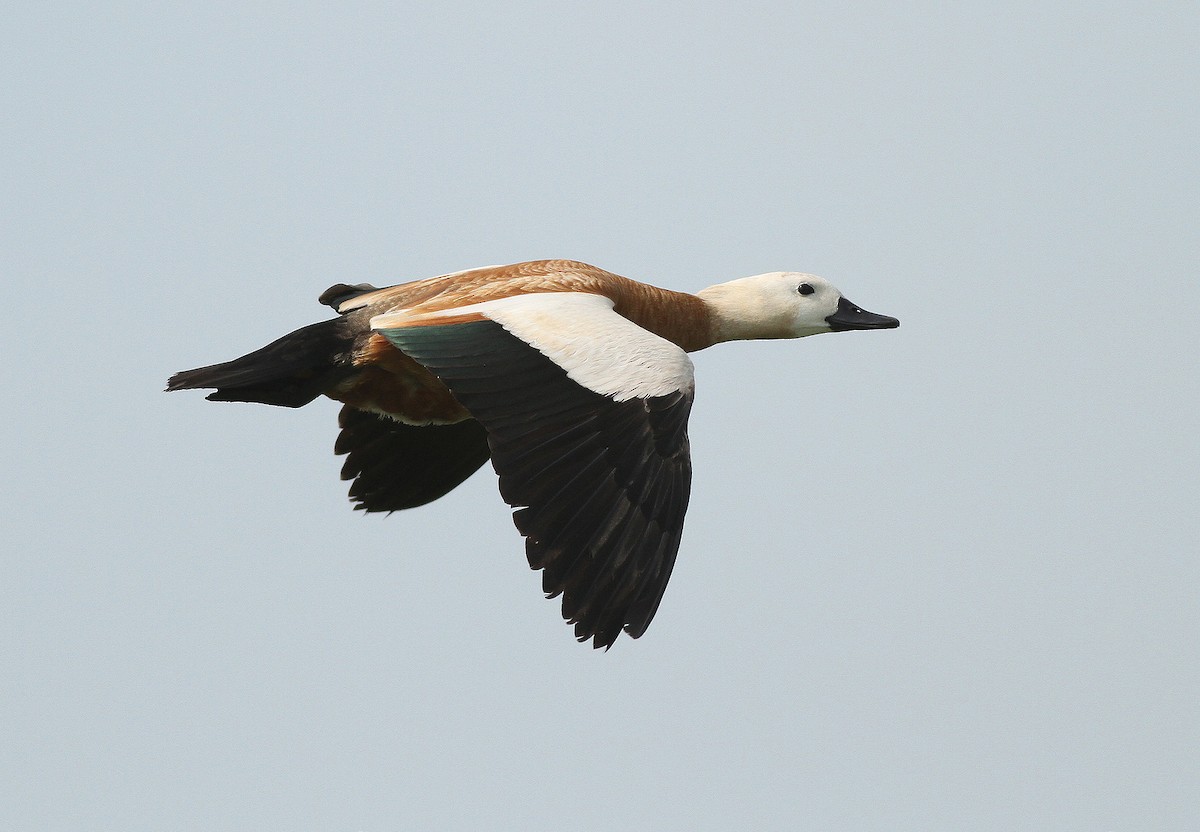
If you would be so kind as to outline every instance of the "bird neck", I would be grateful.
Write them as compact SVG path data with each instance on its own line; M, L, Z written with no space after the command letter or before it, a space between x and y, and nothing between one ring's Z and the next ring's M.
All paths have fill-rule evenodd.
M689 353L703 349L717 342L713 338L713 323L708 305L696 295L666 289L633 281L623 281L615 293L615 311L647 330L667 339Z
M773 308L759 292L753 290L742 281L734 281L709 287L698 292L696 296L703 304L710 323L711 344L739 340L772 339L793 337L788 318Z

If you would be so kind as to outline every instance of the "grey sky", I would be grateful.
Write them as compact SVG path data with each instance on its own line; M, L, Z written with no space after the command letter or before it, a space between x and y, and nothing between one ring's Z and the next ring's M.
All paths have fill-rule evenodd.
M1197 12L1194 4L515 3L497 4L109 4L11 7L0 52L4 112L0 250L10 309L0 336L5 358L0 711L0 827L15 829L751 829L1190 830L1200 827L1200 597L1197 409ZM531 571L489 470L433 506L382 518L351 512L332 452L337 405L324 400L297 412L159 392L172 371L233 357L325 315L314 299L333 281L390 283L472 266L546 257L571 257L678 290L778 268L819 272L865 308L901 318L901 330L722 346L697 355L693 503L675 575L651 631L604 654L575 643Z

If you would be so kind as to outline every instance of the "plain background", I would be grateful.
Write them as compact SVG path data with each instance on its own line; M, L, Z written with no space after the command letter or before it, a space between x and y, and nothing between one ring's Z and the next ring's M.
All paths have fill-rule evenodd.
M6 9L3 42L3 447L0 826L16 830L778 829L1189 830L1200 828L1200 595L1198 482L1197 13L1195 3L608 3L20 4ZM236 356L328 313L314 299L331 282L395 283L475 265L564 256L679 290L779 268L822 273L864 308L902 318L901 330L725 346L697 355L693 502L675 576L651 631L604 654L575 643L531 571L489 470L429 508L383 517L351 512L332 452L337 405L324 399L300 411L203 402L200 393L161 394L170 372Z

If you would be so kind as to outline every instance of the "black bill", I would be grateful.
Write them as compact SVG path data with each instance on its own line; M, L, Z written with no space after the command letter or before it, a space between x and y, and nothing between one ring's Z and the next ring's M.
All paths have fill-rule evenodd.
M895 328L901 324L898 319L865 311L845 298L841 297L836 311L825 319L833 331L861 330Z

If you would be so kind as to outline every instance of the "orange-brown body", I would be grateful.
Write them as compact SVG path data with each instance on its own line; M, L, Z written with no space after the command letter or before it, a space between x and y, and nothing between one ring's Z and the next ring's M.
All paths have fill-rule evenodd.
M612 300L617 313L688 351L703 349L713 343L706 303L694 295L668 290L641 283L577 261L545 260L506 266L482 268L366 292L341 304L339 310L353 313L362 328L356 337L351 361L359 371L324 392L329 397L363 410L385 414L411 424L452 423L471 418L442 382L429 371L394 347L384 336L369 329L369 319L376 315L401 311L413 317L518 295L551 292L580 292L605 296ZM467 312L462 315L440 316L435 321L441 325L483 319L478 313Z

